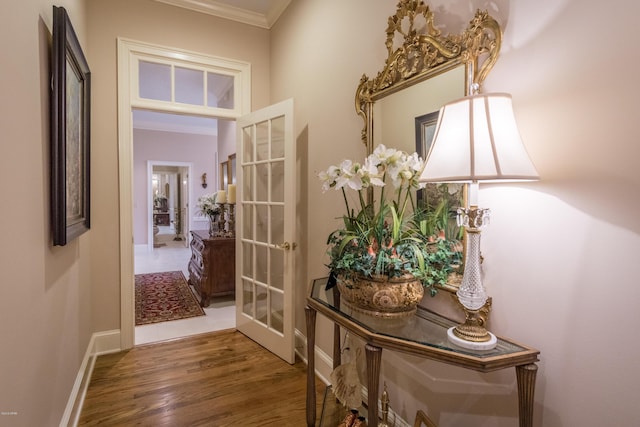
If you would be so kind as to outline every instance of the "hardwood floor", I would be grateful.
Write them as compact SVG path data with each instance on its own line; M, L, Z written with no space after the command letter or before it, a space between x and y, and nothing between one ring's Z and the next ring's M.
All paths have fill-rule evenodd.
M235 330L226 330L160 343L140 346L128 351L98 357L80 416L79 426L103 425L108 426L302 426L306 425L305 411L306 391L306 365L300 361L291 366ZM317 401L321 403L325 385L317 379Z

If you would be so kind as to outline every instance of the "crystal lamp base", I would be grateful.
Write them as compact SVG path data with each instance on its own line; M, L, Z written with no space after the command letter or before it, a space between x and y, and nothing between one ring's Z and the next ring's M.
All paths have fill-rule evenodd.
M489 340L481 342L470 341L460 338L456 335L454 331L457 327L452 327L448 329L447 333L449 341L463 348L474 350L490 350L496 347L497 343L497 339L495 335L491 332L487 332L489 335Z

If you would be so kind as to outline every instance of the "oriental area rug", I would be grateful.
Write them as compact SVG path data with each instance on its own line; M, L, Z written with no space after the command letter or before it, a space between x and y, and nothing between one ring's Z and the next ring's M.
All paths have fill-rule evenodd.
M135 275L135 302L136 326L186 318L205 315L204 311L198 303L181 271L141 274Z

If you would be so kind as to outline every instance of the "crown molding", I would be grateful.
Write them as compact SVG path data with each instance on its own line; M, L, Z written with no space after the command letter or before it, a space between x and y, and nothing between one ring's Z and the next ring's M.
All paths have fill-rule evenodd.
M223 18L267 29L271 28L287 7L292 0L275 0L266 13L262 13L230 5L214 0L155 0L159 2Z
M266 19L268 24L268 28L270 28L276 23L279 18L284 12L291 2L293 0L278 0L273 2L266 14Z

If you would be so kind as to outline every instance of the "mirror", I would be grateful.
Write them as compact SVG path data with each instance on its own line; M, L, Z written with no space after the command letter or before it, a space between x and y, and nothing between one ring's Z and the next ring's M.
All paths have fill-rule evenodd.
M228 160L224 161L220 163L220 167L219 190L227 190L229 184L236 184L236 155L235 153L228 156Z
M440 106L479 90L486 76L495 63L500 49L502 35L498 23L485 11L478 10L465 30L460 34L441 35L434 22L434 14L422 0L399 0L396 15L389 16L385 44L388 54L383 69L373 78L363 75L356 91L355 103L356 111L364 121L361 138L369 155L379 143L411 153L417 152L423 159L427 158ZM430 184L416 195L418 206L431 212L441 207L445 207L444 233L448 239L460 240L460 247L465 247L462 232L455 223L455 208L466 205L466 187L448 184ZM445 289L456 292L460 277L453 276Z
M229 155L229 175L228 179L230 183L235 185L236 183L236 153Z
M220 163L220 173L219 186L219 190L226 190L227 187L229 182L228 178L229 174L229 161L225 161Z
M437 121L437 113L441 106L448 102L465 96L465 75L463 66L459 66L449 71L384 97L376 101L373 106L373 147L382 143L409 153L416 151L425 159L427 151L421 151L424 147L417 145L415 124L416 119L434 113L435 121ZM429 141L422 141L428 145Z

